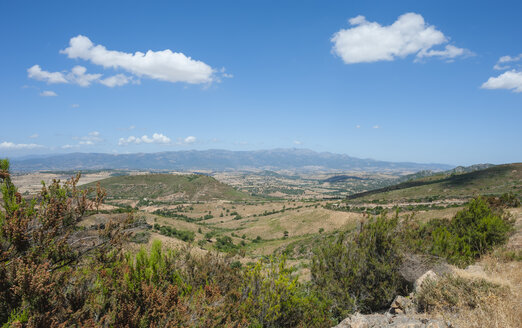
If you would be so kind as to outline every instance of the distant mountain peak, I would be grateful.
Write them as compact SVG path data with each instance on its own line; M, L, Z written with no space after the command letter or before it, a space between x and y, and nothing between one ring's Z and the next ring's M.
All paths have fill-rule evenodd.
M453 166L442 164L423 164L407 162L390 162L357 158L344 154L338 154L327 152L316 152L312 150L296 148L287 149L277 148L279 149L248 151L234 151L217 149L201 150L174 151L154 153L115 154L95 153L73 153L12 160L12 170L18 171L110 169L153 170L178 170L182 171L203 170L223 171L228 170L299 170L303 171L320 170L329 171L333 170L388 171L410 171L431 170L438 171L451 169Z

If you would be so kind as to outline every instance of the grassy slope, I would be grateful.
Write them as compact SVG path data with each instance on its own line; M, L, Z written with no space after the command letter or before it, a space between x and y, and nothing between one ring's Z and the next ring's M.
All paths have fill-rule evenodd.
M429 197L450 198L466 198L478 195L499 195L509 191L520 195L522 188L522 163L500 165L489 168L468 173L449 175L441 174L417 179L392 186L350 196L347 198L365 201L377 200L393 201L409 199L416 199Z
M203 175L184 175L162 174L149 174L145 175L119 176L109 178L99 181L100 185L107 190L107 194L112 198L139 199L146 198L151 199L155 199L172 196L176 199L188 201L205 201L216 199L234 201L238 201L251 199L251 196L236 190L232 187L218 181L211 177ZM95 187L97 183L91 183L84 186L87 187Z

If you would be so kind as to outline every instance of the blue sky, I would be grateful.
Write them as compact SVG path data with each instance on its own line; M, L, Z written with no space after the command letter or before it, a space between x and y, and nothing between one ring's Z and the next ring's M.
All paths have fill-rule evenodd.
M196 149L215 149L248 150L278 148L305 148L384 160L460 164L517 162L522 160L522 45L520 41L522 4L517 1L174 1L166 2L96 1L1 1L0 6L0 37L3 45L0 54L0 157L47 153L94 152L122 153Z

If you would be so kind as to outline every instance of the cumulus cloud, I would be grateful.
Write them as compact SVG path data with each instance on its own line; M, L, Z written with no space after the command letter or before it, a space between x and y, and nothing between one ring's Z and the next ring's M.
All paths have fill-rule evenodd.
M40 93L40 96L47 97L54 97L58 95L53 91L44 91Z
M44 146L37 144L32 143L30 144L16 144L12 142L7 142L5 141L0 143L0 149L9 150L18 150L29 149L44 148Z
M514 62L522 60L522 54L517 55L519 56L515 56L513 57L508 55L506 56L502 56L499 60L498 62L501 63Z
M522 71L512 70L504 73L496 77L490 77L486 82L482 84L481 88L486 89L504 89L511 90L514 92L518 93L522 92Z
M376 22L368 22L364 16L358 16L348 20L353 27L336 32L331 39L333 45L332 52L341 57L346 64L382 61L390 61L410 55L415 55L417 59L425 57L438 57L448 59L471 54L468 50L449 45L442 50L431 49L435 46L439 46L448 43L448 38L433 26L426 23L421 15L414 13L402 14L392 25L384 26Z
M99 83L109 87L121 86L131 82L138 83L138 82L123 74L119 74L102 79L103 74L93 74L87 73L87 69L83 66L78 65L73 67L70 72L51 72L43 70L39 65L35 65L28 69L28 77L31 78L53 84L57 83L76 84L85 87L89 86L93 83ZM42 92L41 96L45 96Z
M38 65L34 65L27 70L28 74L28 77L34 79L47 82L48 83L68 83L68 82L63 73L59 72L50 72L42 70L40 66Z
M155 51L149 50L145 53L140 52L130 53L112 50L107 50L105 46L101 45L95 45L87 36L79 35L70 39L69 47L59 52L65 54L70 58L79 58L107 68L122 69L133 74L159 80L171 82L184 82L192 84L208 83L213 81L214 69L202 61L195 60L179 52L173 52L169 49L161 51Z
M87 69L85 67L81 66L77 66L73 67L71 71L67 76L67 80L71 83L77 84L83 87L89 86L92 82L99 80L99 78L103 75L101 74L92 74L86 73Z
M496 70L505 70L513 68L513 64L522 60L522 54L517 55L519 56L508 56L510 55L500 57L498 61L494 66L495 71ZM514 65L520 67L520 64L516 64Z
M187 137L182 141L186 144L191 144L195 143L197 139L195 139L197 138L193 136L189 136Z
M170 138L162 134L158 133L154 133L151 138L146 135L141 136L143 137L130 136L126 138L120 138L118 144L118 145L123 146L131 144L140 144L144 143L149 144L153 143L160 144L168 144L172 141L171 140Z
M474 54L470 51L466 49L456 47L452 45L446 45L444 49L445 50L422 50L417 54L417 58L430 57L439 57L449 59L453 59L460 56L469 56Z
M99 82L104 85L109 87L122 86L132 81L132 78L127 76L123 74L119 74L100 80Z
M103 139L98 131L93 131L88 133L88 135L84 136L76 136L71 139L78 140L78 143L74 145L65 145L61 147L64 149L77 148L81 146L90 146L99 143L103 141Z

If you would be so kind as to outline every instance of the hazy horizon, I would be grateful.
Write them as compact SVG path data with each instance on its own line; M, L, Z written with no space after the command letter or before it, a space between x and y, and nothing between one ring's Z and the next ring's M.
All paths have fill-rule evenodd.
M64 3L23 1L1 3L0 26L7 51L1 52L0 107L4 123L0 132L0 157L15 157L37 154L82 152L119 153L156 152L195 149L253 150L296 147L395 162L448 163L463 165L518 162L522 160L519 143L522 138L522 45L512 40L522 29L522 22L518 17L522 4L513 0L490 3L463 1L440 1L433 3L413 1L348 2L342 3L269 1L260 3L231 2L229 6L211 2L184 2L141 5L115 2Z

